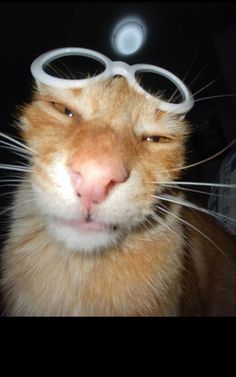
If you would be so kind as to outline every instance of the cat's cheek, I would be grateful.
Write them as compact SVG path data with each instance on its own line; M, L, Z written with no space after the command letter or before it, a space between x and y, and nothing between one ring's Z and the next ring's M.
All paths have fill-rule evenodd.
M55 174L55 170L51 167L45 167L45 175L40 175L39 172L35 171L31 178L31 182L35 200L39 212L43 215L51 217L54 216L62 217L69 220L72 216L82 216L81 205L80 207L78 199L73 191L69 177L65 170L63 175L63 168L60 174Z
M119 224L124 227L132 227L137 225L144 220L146 216L150 213L150 209L152 204L152 198L151 193L148 192L144 184L142 176L138 170L134 169L131 173L129 178L126 182L116 186L113 191L106 201L100 207L97 212L98 216L103 218L107 222L111 221L116 224ZM148 187L150 188L150 184Z
M75 201L71 201L63 204L63 199L58 196L59 195L54 194L54 195L50 192L37 185L37 186L32 183L32 187L33 189L35 202L37 209L38 213L42 215L50 218L55 216L64 218L69 220L73 216L82 216L79 205L77 207Z

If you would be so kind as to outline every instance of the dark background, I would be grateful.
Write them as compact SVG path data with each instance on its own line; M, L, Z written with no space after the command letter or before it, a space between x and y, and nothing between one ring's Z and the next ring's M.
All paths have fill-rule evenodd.
M234 2L187 2L125 3L35 2L2 2L0 6L1 85L0 89L0 131L15 135L15 130L12 126L17 106L30 99L32 83L33 81L30 72L30 64L38 55L52 49L62 47L83 47L96 50L115 60L123 60L131 64L138 63L145 63L158 65L171 71L182 79L190 67L191 69L186 79L186 83L194 93L217 78L217 81L197 95L196 99L211 96L227 94L236 94L236 6ZM232 141L236 136L236 96L196 102L194 107L188 115L188 119L192 122L192 134L189 144L189 162L198 161L215 153ZM111 32L114 26L120 19L130 15L140 16L147 26L147 37L145 45L138 53L126 58L118 56L113 50L110 43ZM224 155L187 173L187 179L213 181ZM0 163L8 163L14 161L12 154L0 148ZM8 206L9 195L5 195L6 189L2 185L0 207ZM7 171L1 171L1 177L6 177Z
M171 71L182 79L191 64L194 55L198 54L186 80L193 93L217 78L217 82L197 95L196 99L211 95L236 93L236 5L232 2L168 2L146 3L105 3L55 2L6 2L0 4L1 80L1 130L9 129L9 122L17 104L29 99L31 91L32 80L30 72L30 65L37 56L51 49L69 46L74 46L94 49L107 55L114 60L124 60L130 63L146 63L158 65ZM110 37L113 27L118 20L128 15L137 15L143 19L147 27L147 40L142 50L128 58L119 57L113 50L110 43ZM235 136L235 106L236 102L235 98L204 101L197 103L189 115L191 120L196 123L205 122L215 116L225 123L223 128L227 141ZM191 81L203 68L204 70L191 86Z

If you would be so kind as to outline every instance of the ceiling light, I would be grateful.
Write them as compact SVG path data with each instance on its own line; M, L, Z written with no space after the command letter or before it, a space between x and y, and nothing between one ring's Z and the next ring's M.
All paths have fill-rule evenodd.
M140 49L144 42L146 35L145 27L143 23L140 19L134 18L129 17L122 20L116 25L112 33L112 43L113 47L118 54L125 55L130 55L136 52Z

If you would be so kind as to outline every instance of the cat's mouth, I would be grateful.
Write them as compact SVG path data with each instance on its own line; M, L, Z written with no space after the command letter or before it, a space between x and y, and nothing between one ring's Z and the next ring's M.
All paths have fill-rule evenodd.
M71 220L67 220L62 218L55 218L55 220L59 226L60 225L65 226L75 230L87 232L98 231L104 231L108 232L109 231L116 230L117 227L113 225L94 220L89 217L85 218L87 219L78 219L80 220L75 219Z

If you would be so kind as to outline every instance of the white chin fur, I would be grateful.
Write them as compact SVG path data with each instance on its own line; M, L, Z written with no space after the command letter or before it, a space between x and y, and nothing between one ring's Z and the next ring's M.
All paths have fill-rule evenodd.
M100 231L96 230L92 230L86 231L74 229L62 224L58 225L55 221L50 221L48 224L48 230L52 237L61 242L65 245L68 250L75 252L84 252L88 253L93 252L99 252L106 248L116 244L118 240L120 233L116 230L104 230Z

